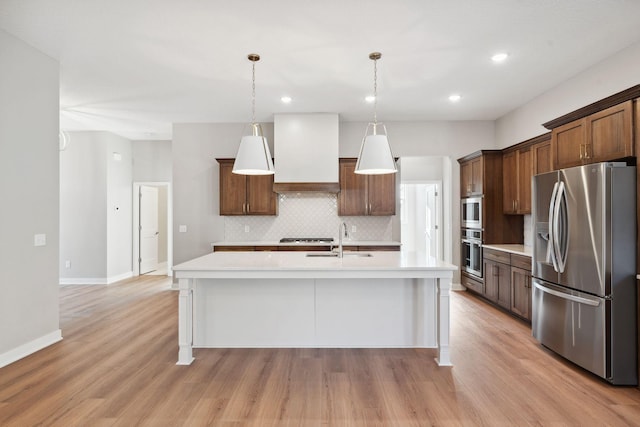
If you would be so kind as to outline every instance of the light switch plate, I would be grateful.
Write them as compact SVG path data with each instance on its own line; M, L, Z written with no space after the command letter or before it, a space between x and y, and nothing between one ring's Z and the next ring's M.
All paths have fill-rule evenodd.
M46 234L35 234L34 237L34 246L45 246L46 244Z
M185 225L179 225L179 232L182 233L186 233L187 231L187 226Z

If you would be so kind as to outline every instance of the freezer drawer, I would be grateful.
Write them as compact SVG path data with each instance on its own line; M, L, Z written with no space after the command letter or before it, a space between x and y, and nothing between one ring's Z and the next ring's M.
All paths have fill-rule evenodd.
M620 323L611 317L611 301L559 286L533 278L532 320L532 335L545 346L578 365L615 384L635 385L637 381L635 360L635 353L632 348L625 348L619 334L626 335L627 331L617 332L615 323ZM632 338L630 345L636 346Z

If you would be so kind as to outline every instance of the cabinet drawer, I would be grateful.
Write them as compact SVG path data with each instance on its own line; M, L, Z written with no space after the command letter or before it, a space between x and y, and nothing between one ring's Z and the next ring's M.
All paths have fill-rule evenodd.
M484 286L483 282L476 280L473 279L463 274L461 277L461 281L462 285L466 287L468 289L480 294L484 294Z
M531 271L531 258L527 256L524 256L515 254L511 254L511 265L525 270Z
M485 248L483 250L483 257L490 260L506 264L510 264L511 260L510 259L510 254L507 252Z

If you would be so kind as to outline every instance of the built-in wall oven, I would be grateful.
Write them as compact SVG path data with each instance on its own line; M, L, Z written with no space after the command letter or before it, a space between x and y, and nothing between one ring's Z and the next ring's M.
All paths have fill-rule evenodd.
M469 229L463 228L461 231L461 252L462 267L463 271L480 278L482 277L482 231L477 229Z
M482 228L482 197L470 197L461 199L461 222L463 228L480 229Z

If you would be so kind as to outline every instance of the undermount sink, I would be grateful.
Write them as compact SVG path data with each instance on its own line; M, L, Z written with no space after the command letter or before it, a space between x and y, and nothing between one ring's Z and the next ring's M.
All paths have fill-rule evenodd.
M306 257L338 257L338 253L334 252L310 252L306 254ZM372 253L362 252L344 252L343 255L345 257L355 256L356 257L372 257Z

